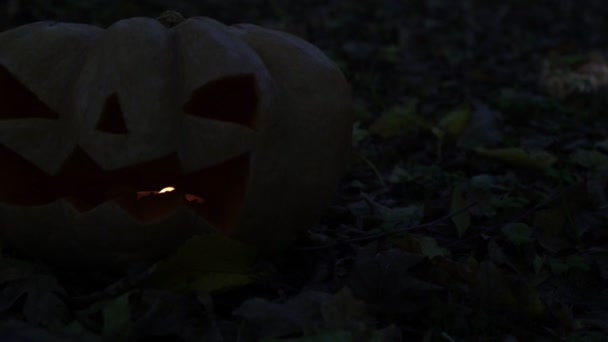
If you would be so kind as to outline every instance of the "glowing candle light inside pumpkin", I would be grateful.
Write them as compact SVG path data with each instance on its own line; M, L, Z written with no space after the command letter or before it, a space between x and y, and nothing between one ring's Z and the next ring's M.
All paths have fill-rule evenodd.
M173 187L169 186L164 188L157 192L160 193L164 193L173 191L176 189Z
M176 190L176 188L171 186L167 186L158 191L138 191L137 194L137 198L140 199L144 197L172 192ZM185 195L184 193L184 198L189 202L203 203L204 199L198 196L191 194L186 193Z
M155 195L167 193L172 192L176 190L175 187L169 186L167 186L158 191L138 191L137 194L137 198L140 199L151 195Z

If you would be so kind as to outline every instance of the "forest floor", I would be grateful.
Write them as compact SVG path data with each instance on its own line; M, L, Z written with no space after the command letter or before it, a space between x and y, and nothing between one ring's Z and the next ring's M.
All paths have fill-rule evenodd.
M608 341L608 96L608 8L602 0L524 1L374 0L358 1L176 1L67 1L5 1L0 16L0 28L5 29L33 21L50 19L107 26L123 17L156 16L168 9L180 11L185 17L204 15L228 24L247 22L292 33L317 45L340 66L353 88L356 113L352 161L337 193L318 224L287 251L277 256L242 260L253 265L244 272L253 275L239 287L224 278L211 290L205 287L179 292L174 287L150 288L136 279L97 272L70 274L7 254L0 262L0 340L73 341L120 340L160 340L171 337L187 341Z

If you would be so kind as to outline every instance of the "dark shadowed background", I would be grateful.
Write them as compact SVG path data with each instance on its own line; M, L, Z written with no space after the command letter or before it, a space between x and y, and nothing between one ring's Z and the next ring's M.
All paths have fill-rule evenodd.
M2 30L34 21L49 20L88 23L105 27L122 18L137 16L156 17L165 10L177 10L185 16L208 16L228 24L247 22L289 32L316 44L339 65L353 86L357 121L353 134L354 151L349 171L320 223L289 252L257 262L260 280L247 287L211 294L180 294L131 286L128 299L119 292L101 292L100 299L74 303L73 293L99 280L93 276L57 284L53 273L29 273L39 288L51 288L28 307L15 293L15 285L5 283L0 298L0 313L12 322L0 328L0 336L14 337L32 333L35 340L65 340L65 334L137 339L178 337L185 341L411 341L605 341L608 334L608 117L606 97L608 78L608 3L602 0L482 0L240 1L4 0L0 2L0 26ZM60 306L60 322L32 318L32 310L54 315Z

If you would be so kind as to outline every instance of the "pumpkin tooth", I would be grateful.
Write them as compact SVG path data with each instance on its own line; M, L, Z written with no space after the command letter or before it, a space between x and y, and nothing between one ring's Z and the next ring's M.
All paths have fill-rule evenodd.
M83 213L91 210L97 206L95 205L87 202L78 197L74 196L68 196L61 198L61 199L68 203L73 208L77 211L81 213Z
M137 209L138 194L133 187L122 185L118 186L111 187L105 191L106 199L112 201L116 203L127 212L136 217Z

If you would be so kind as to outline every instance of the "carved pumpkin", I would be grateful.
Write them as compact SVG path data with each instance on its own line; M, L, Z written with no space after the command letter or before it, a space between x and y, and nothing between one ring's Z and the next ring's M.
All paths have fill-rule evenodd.
M152 18L133 18L120 21L106 29L74 23L39 22L0 32L0 226L5 241L24 254L69 266L80 264L115 267L162 256L194 234L218 230L270 252L284 247L317 219L343 171L349 155L352 115L350 88L338 68L316 47L294 36L248 24L227 26L208 18L198 17L184 20L169 27Z

